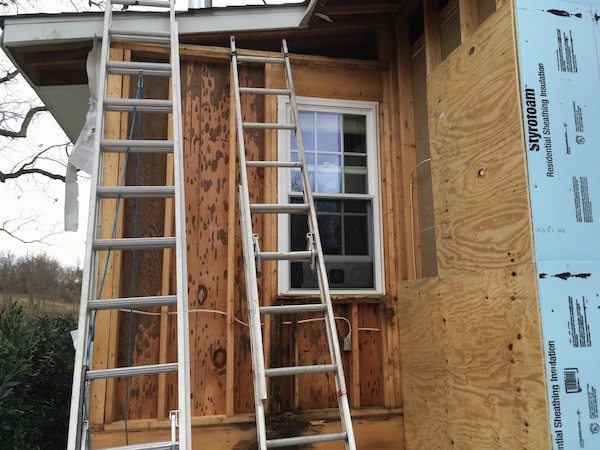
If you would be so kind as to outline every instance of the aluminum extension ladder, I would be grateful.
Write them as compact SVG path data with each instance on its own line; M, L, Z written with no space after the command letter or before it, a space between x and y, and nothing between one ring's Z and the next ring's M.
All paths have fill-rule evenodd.
M317 220L316 212L299 124L299 114L292 80L290 60L286 40L282 40L282 57L238 56L234 37L231 37L231 64L235 98L236 122L241 182L239 189L240 217L246 281L246 293L248 303L258 443L260 450L332 441L344 441L345 450L356 449L341 356ZM307 436L295 436L273 439L267 437L265 410L267 399L266 377L272 377L306 375L316 373L330 373L334 374L342 432ZM261 315L272 314L298 314L303 313L321 313L325 322L331 364L265 368L261 326ZM265 260L308 261L317 274L321 302L278 306L260 306L256 273L260 271L260 262ZM305 214L308 222L307 251L283 252L262 252L258 246L259 238L252 230L251 214ZM247 168L274 168L300 170L303 184L303 204L250 204ZM299 161L246 161L244 131L257 130L289 130L295 132ZM255 123L242 121L240 94L288 96L292 112L291 123ZM238 63L271 64L280 64L284 66L287 89L239 87Z
M67 450L91 449L87 412L89 408L89 383L93 380L171 372L177 372L178 410L171 412L171 441L113 447L116 449L154 450L167 449L191 450L190 367L188 333L188 316L183 173L183 157L181 133L181 107L179 49L179 40L173 0L106 0L98 89L97 116L90 208L80 309ZM177 306L177 361L171 363L91 370L90 354L96 311ZM103 267L99 262L101 252L109 261L110 251L163 250L163 257L168 259L172 247L175 251L177 295L162 295L143 297L123 297L111 299L99 299ZM149 198L164 199L166 211L172 210L173 198L175 203L175 232L165 232L165 236L149 237L99 238L102 203L106 198L118 202L125 198ZM104 155L110 153L124 154L157 153L173 159L173 186L103 186ZM110 111L137 113L151 112L166 118L172 128L173 140L152 140L130 139L110 140L105 138L105 114ZM145 75L170 79L171 99L107 98L107 74L139 77L142 81ZM164 8L169 14L171 28L167 31L130 31L113 28L113 5ZM170 63L109 61L110 42L163 44L170 45Z

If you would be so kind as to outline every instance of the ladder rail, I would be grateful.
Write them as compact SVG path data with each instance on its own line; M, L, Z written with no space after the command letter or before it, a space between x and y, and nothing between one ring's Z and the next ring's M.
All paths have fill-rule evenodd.
M174 159L174 182L178 187L175 194L175 227L177 239L176 248L176 260L178 311L177 318L178 338L177 347L179 368L178 372L179 448L185 450L192 449L191 424L191 400L190 395L191 387L190 374L189 319L188 312L189 308L187 278L187 253L186 246L183 240L186 236L185 205L185 192L183 167L184 167L182 133L182 116L178 25L175 18L175 0L171 0L169 13L171 33L171 63L172 67L171 86L173 106L173 113L172 117L173 127Z
M256 271L248 269L254 266L254 247L251 236L252 228L250 206L248 202L248 182L244 141L244 132L242 121L237 52L233 35L230 39L231 51L231 74L233 79L236 114L236 133L240 171L239 199L241 216L240 220L242 231L242 240L246 279L246 290L250 328L251 354L255 385L254 391L258 440L260 450L266 450L266 425L264 417L264 405L267 399L266 381L264 375L264 351L262 343Z
M309 204L309 231L313 233L317 255L316 270L318 274L317 278L322 301L326 305L325 320L329 345L330 356L333 362L337 364L339 369L335 374L334 378L343 431L347 434L347 448L352 450L356 448L345 379L342 362L341 352L337 336L337 330L332 305L330 291L317 218L315 203L310 182L302 134L298 128L295 134L299 159L303 165L302 174L304 190L303 192L304 202ZM287 87L290 91L290 104L294 123L299 127L300 121L298 108L291 71L287 42L284 38L281 45L285 63L285 70Z

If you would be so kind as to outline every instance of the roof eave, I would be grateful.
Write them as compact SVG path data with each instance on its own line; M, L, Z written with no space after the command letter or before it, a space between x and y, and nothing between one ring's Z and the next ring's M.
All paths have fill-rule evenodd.
M309 4L281 5L273 7L214 8L189 11L176 14L180 35L219 33L235 33L299 28L306 27L316 4L316 0L311 0ZM3 18L4 31L1 45L5 48L88 40L101 35L104 17L101 13L7 16ZM147 30L168 31L169 23L168 17L161 13L122 12L114 15L115 28L131 31L140 29Z

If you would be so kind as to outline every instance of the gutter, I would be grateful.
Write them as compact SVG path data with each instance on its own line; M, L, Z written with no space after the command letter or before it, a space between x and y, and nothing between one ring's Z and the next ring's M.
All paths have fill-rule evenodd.
M176 16L181 35L265 31L307 28L317 5L317 0L307 0L303 3L297 4L262 6L224 7L206 8L179 12ZM104 16L102 12L88 13L38 14L0 17L0 25L4 30L2 38L4 48L91 40L96 36L102 36ZM146 30L167 31L169 24L168 18L163 13L151 12L129 12L115 13L114 20L116 28L133 31L142 29Z

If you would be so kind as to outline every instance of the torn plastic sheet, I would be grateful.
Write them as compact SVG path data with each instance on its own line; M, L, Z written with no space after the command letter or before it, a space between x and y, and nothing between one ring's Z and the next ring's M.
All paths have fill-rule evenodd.
M95 38L92 49L88 55L86 67L89 83L90 94L89 107L86 117L86 121L74 146L73 151L68 160L67 174L65 186L65 231L76 231L78 227L78 191L76 171L75 168L83 171L91 175L93 168L93 162L95 131L97 114L98 80L101 47Z

